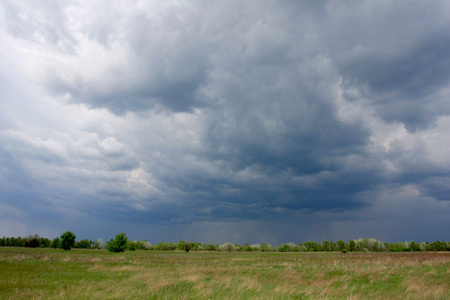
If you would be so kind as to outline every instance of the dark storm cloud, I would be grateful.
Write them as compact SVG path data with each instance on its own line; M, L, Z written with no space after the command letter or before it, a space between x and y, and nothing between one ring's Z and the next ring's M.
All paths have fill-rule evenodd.
M3 16L1 38L3 42L0 82L5 91L0 114L0 161L5 162L1 173L2 203L9 210L29 211L32 206L19 195L26 185L37 209L33 221L43 220L46 213L56 215L51 226L65 218L74 227L78 218L86 218L85 225L75 225L87 235L94 226L99 234L124 226L144 237L146 229L159 228L175 239L182 233L202 240L199 232L212 241L223 242L227 239L284 242L297 239L334 239L367 236L401 239L407 228L423 212L422 222L432 222L434 229L448 225L449 160L445 154L449 146L449 61L448 6L445 1L432 3L388 1L232 1L209 3L200 1L180 2L49 2L37 4L5 2L0 6ZM386 230L399 225L398 233L385 234ZM239 233L237 224L249 227ZM425 231L417 239L426 237Z
M368 90L364 97L371 99L378 115L388 122L402 122L408 130L423 129L433 125L438 115L448 115L448 107L439 92L449 84L448 69L450 62L448 51L450 36L446 29L450 24L445 3L439 1L430 3L417 2L409 3L397 1L384 1L377 6L368 1L356 2L351 1L342 7L351 8L343 10L335 3L329 11L330 17L321 27L329 30L327 46L341 73L345 80L367 86Z
M389 122L396 121L403 122L408 129L415 130L432 125L438 115L445 115L449 113L449 108L439 96L430 98L435 92L449 84L448 71L450 64L450 56L447 50L450 46L450 37L447 32L441 34L430 37L411 50L398 53L393 57L383 57L376 54L370 54L350 63L344 67L345 73L349 74L352 79L368 85L375 102L375 107L380 116Z
M361 82L368 83L374 93L386 93L398 91L404 95L401 96L413 100L427 96L435 89L448 84L447 70L450 63L450 56L447 50L450 45L450 36L447 31L430 37L424 37L425 41L420 41L417 45L413 45L413 48L401 53L396 53L391 57L383 57L375 53L360 57L358 61L353 61L343 68L348 70L354 79L358 78Z

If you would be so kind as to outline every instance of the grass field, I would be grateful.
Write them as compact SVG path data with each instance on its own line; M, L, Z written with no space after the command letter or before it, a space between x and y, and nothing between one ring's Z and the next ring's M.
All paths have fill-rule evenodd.
M138 251L116 254L101 250L83 250L73 249L67 253L62 250L0 247L0 299L184 299L450 299L450 253L439 252L409 253L272 253L175 252Z

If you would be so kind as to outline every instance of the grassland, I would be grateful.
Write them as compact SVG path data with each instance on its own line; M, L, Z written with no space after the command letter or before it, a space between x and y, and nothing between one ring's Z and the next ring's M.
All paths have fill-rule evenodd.
M0 247L0 299L222 299L450 299L450 252L398 253L239 253L198 252L194 253L147 251L138 251L116 254L101 250L82 250L74 249L68 252L61 250Z

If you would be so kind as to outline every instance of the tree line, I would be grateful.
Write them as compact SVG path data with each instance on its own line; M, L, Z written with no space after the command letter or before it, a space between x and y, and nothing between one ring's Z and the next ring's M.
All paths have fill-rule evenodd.
M51 240L36 234L25 237L4 237L0 239L0 246L6 246L39 248L49 248L69 250L72 248L89 249L100 249L105 248L113 252L117 252L141 250L187 251L225 251L229 252L234 251L257 252L338 252L398 252L421 251L450 251L450 242L445 242L439 241L419 243L412 241L389 243L383 243L375 239L365 238L347 241L340 240L336 242L326 240L321 242L309 241L302 243L284 243L277 246L273 246L267 243L257 244L248 244L242 245L229 243L219 244L208 244L204 243L180 241L177 243L161 242L155 245L145 240L137 241L129 241L125 233L120 233L104 245L102 238L95 241L85 239L77 241L74 233L67 231L60 236Z

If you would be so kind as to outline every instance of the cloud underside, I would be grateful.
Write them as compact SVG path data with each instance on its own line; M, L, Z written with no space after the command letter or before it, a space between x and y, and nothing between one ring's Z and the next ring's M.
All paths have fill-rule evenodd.
M162 3L120 1L60 2L6 1L0 5L1 20L0 85L3 96L0 105L0 203L5 224L21 223L20 232L25 232L36 223L52 232L43 220L50 214L57 220L84 218L95 224L115 222L124 226L159 226L174 236L172 228L183 228L185 235L202 232L214 241L213 229L239 241L255 236L261 227L268 233L260 236L276 240L276 236L303 238L294 228L308 228L318 236L333 238L350 234L383 235L387 238L403 237L420 220L431 223L438 236L450 237L441 229L449 226L450 147L449 30L448 5L445 1L404 3L396 1L321 1L313 4L306 1L229 1L217 3L167 1ZM233 235L237 224L249 224L240 236ZM399 227L390 235L384 232L390 225ZM415 229L420 238L426 237L427 231ZM87 227L75 224L84 232L89 232Z

